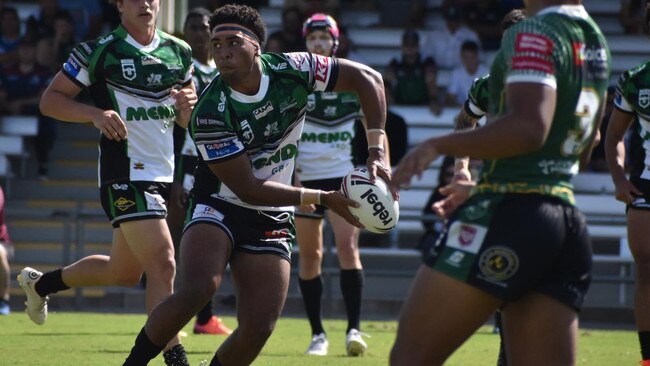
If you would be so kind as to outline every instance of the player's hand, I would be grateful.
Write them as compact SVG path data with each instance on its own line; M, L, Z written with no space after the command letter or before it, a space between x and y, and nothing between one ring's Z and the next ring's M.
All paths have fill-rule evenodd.
M434 159L438 157L438 153L434 148L432 140L427 140L412 150L402 159L392 175L392 184L395 189L409 189L412 176L416 176L421 179L423 173Z
M640 190L635 187L629 180L626 179L615 185L615 199L624 203L629 204L633 202L635 196L641 196L644 194Z
M463 168L455 171L452 179L451 182L462 181L471 181L471 174L469 170L465 168Z
M175 101L175 107L179 114L178 116L179 120L183 126L187 126L194 106L198 99L196 92L191 88L187 87L179 90L171 89L170 95Z
M440 193L446 197L443 199L433 203L432 208L437 215L443 218L448 218L459 207L466 202L469 197L471 190L475 187L476 183L468 180L459 180L439 189Z
M390 190L394 199L399 200L399 189L394 189L391 183L392 179L390 165L383 149L372 148L368 150L368 158L366 164L369 173L370 181L375 182L377 176L381 177L385 182Z
M316 210L316 205L314 204L304 204L306 205L302 205L296 206L296 208L297 212L306 213L314 213Z
M346 197L341 193L337 191L324 191L321 195L321 203L329 208L337 214L343 218L349 223L354 226L360 228L365 228L358 220L350 211L348 208L349 206L357 208L361 206L359 203Z
M99 110L99 112L93 119L93 125L102 132L105 137L111 140L121 141L127 138L128 132L125 124L119 114L113 110Z

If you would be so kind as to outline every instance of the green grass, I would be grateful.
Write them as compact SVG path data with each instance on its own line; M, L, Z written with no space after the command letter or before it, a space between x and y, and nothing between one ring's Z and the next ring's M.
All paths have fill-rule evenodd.
M145 322L144 315L80 313L51 313L46 324L42 326L35 326L24 313L16 311L9 316L0 316L0 365L28 365L32 366L49 365L63 366L94 365L121 365L132 345L136 334ZM369 348L365 357L352 359L345 356L344 343L345 321L329 320L325 321L330 343L330 356L316 358L304 356L303 353L308 343L309 329L305 319L282 318L269 341L254 365L292 366L319 365L386 365L389 351L395 337L396 325L394 321L379 322L371 321L363 322L363 330L373 336L368 340ZM578 364L593 366L633 365L638 362L639 356L636 333L629 331L584 330L580 330ZM499 337L491 333L491 328L483 327L453 356L447 365L495 365ZM184 329L190 336L183 338L191 364L196 366L201 359L211 359L213 353L224 338L220 336L194 336L189 325ZM224 317L224 321L231 327L236 326L233 317ZM165 365L159 356L151 365Z

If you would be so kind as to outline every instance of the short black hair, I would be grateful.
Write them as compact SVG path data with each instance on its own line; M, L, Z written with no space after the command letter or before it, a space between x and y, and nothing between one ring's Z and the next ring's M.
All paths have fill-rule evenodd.
M501 23L501 28L502 32L503 32L512 26L527 18L527 14L525 9L514 9L507 13L504 17Z
M266 27L258 11L251 7L244 5L227 4L217 9L211 16L209 22L211 32L217 25L227 23L233 23L241 25L253 31L258 38L261 45L265 44L266 38Z
M212 14L207 8L203 7L196 7L188 11L185 18L184 25L185 26L189 20L190 19L196 17L201 18L205 17L210 18Z
M461 48L461 52L468 51L470 51L478 53L479 51L479 46L476 42L472 41L466 41L462 43Z

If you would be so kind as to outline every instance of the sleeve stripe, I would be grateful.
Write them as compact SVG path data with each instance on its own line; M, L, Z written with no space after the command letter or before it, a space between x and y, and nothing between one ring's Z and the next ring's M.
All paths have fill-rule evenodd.
M61 71L63 75L64 75L79 87L81 88L85 88L87 86L82 83L76 78L71 75L64 69L61 70Z
M522 75L517 74L513 75L509 75L506 80L506 84L515 83L520 83L524 82L545 84L553 88L553 89L557 89L557 82L555 78L551 76L545 75Z
M464 106L465 112L469 114L472 118L478 119L482 118L486 113L475 104L471 99L467 99Z

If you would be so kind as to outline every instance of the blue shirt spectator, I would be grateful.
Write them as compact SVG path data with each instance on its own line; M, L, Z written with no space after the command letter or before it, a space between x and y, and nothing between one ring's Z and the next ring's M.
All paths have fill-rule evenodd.
M99 0L66 0L59 2L59 7L64 10L67 10L72 16L75 21L75 37L77 41L82 41L94 39L101 35L102 26L103 24L101 6Z

